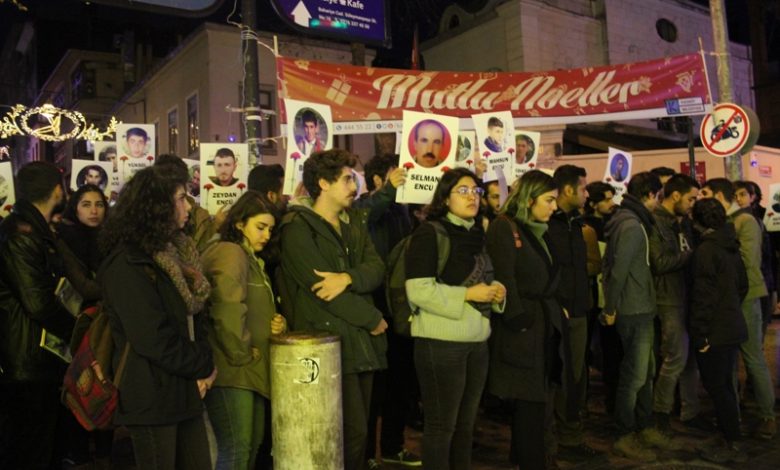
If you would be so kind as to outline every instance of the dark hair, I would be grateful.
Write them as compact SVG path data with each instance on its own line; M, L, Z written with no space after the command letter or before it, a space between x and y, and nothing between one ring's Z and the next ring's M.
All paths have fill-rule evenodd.
M175 203L173 197L179 187L185 188L187 179L182 177L181 172L172 172L169 166L153 165L138 172L126 183L104 227L100 243L103 253L107 254L119 244L134 246L150 256L163 249L172 238L178 229L174 222L175 214Z
M531 205L529 203L534 201L543 194L557 189L553 177L539 170L532 170L522 175L514 187L501 211L502 212L524 223L530 220Z
M650 172L641 172L632 177L628 185L627 193L641 200L648 197L651 194L656 194L661 190L662 186L658 176Z
M141 128L135 127L127 130L125 137L127 141L128 138L132 136L137 136L142 137L145 141L148 140L148 136L147 132L143 129Z
M106 210L104 218L104 223L108 216L108 209L109 207L107 198L101 189L97 186L90 184L85 184L78 188L70 197L63 213L64 218L74 223L79 223L77 212L78 205L85 194L90 193L95 193L100 194Z
M413 129L414 133L414 141L416 142L419 137L419 129L426 125L434 125L438 127L441 131L443 136L446 134L444 126L439 122L435 120L431 119L424 119L416 124Z
M256 165L249 173L248 178L248 189L257 191L263 194L270 192L277 193L282 189L284 176L284 169L280 164L266 165Z
M524 140L529 144L533 144L533 139L529 138L531 137L525 134L518 134L518 138L519 137L523 140Z
M100 175L102 180L104 184L108 184L107 177L107 175L104 169L98 165L88 165L83 167L80 173L85 179L80 182L85 184L84 182L87 176L90 171L96 171Z
M727 217L725 209L721 203L713 198L698 200L693 208L692 212L693 220L699 225L705 228L717 230L724 226L727 222Z
M380 179L384 180L390 168L398 167L399 163L399 155L390 154L378 155L370 159L364 166L364 175L368 191L373 191L376 187L373 181L373 176L376 175L380 177Z
M449 209L447 205L447 201L453 189L461 178L468 177L472 178L477 185L481 187L481 182L473 172L466 168L460 167L445 172L440 179L437 185L432 199L430 204L425 207L426 220L432 220L442 218L448 213Z
M319 183L320 178L332 183L340 177L343 167L348 167L353 168L356 163L356 157L348 151L340 149L332 149L330 150L315 152L308 158L304 164L303 173L303 184L311 198L315 200L319 197L321 190Z
M318 125L317 118L313 110L306 110L302 113L301 120L302 123L311 122L315 124L315 126Z
M749 186L753 188L751 195L755 196L754 203L754 205L759 205L763 197L762 191L759 185L753 181L746 181Z
M662 177L670 177L676 174L675 170L671 168L660 166L662 167L657 167L650 170L651 173L659 177L659 179Z
M590 203L596 204L601 202L607 199L607 193L612 192L614 197L615 189L610 185L602 181L598 181L588 184L586 188L588 195L586 207L590 207Z
M100 161L108 161L108 155L113 153L116 157L117 149L116 151L116 146L112 145L111 146L107 146L100 151L98 157Z
M567 164L558 167L555 171L553 177L554 182L559 192L562 192L566 186L571 186L575 191L579 184L579 177L588 177L585 168L573 165Z
M47 201L56 187L62 185L62 174L59 168L52 163L41 161L36 161L27 164L21 167L18 172L15 179L16 195L17 199L21 200L25 200L31 203L38 203Z
M750 183L752 182L745 181L739 180L741 181L737 181L733 182L733 184L735 192L740 189L745 189L750 196L754 196L754 189L753 184Z
M489 118L487 125L489 128L492 127L496 127L503 128L504 126L502 121L498 118L494 116L493 116Z
M216 160L216 158L225 158L230 157L234 159L235 162L235 158L236 160L234 153L231 149L227 148L222 148L218 149L215 155L214 160Z
M189 179L189 171L186 163L178 156L174 154L161 154L156 157L154 164L154 166L161 166L181 173L185 179Z
M696 180L685 174L678 173L671 176L669 180L663 186L664 197L670 197L673 192L677 192L681 195L685 195L694 188L700 189L700 186Z
M234 243L241 244L244 238L244 234L235 225L239 223L246 223L247 220L259 214L270 214L276 219L278 214L273 203L262 193L252 190L248 190L232 205L228 212L224 221L220 227L219 232L221 240Z
M735 193L734 185L726 178L713 178L705 182L704 187L710 189L714 195L721 193L726 201L729 203L733 202Z

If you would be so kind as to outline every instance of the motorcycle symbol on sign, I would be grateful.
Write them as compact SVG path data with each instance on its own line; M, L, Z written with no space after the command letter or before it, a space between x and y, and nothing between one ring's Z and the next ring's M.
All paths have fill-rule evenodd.
M710 140L716 142L714 141L725 140L731 138L737 139L740 134L736 126L731 126L725 129L719 139L718 136L724 128L725 124L725 120L720 120L717 126L712 130ZM741 122L742 119L738 116L733 120L737 123Z

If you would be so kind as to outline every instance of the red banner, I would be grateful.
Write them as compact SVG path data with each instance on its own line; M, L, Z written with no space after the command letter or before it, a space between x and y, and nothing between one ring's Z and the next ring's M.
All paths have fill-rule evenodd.
M528 73L420 71L376 68L327 63L281 57L277 59L280 107L285 122L282 99L287 98L331 105L334 122L384 121L401 120L403 109L468 118L473 114L497 111L511 111L517 124L565 123L704 114L711 104L703 59L698 53L649 61L610 66Z

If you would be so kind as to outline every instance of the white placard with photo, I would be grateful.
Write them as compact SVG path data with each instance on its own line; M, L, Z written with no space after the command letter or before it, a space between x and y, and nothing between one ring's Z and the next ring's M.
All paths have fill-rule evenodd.
M184 158L182 160L185 162L188 168L188 174L189 178L187 184L187 193L194 198L199 205L200 197L200 169L201 167L200 160L196 159Z
M604 175L603 181L611 185L615 191L614 200L618 205L622 200L623 195L627 188L628 183L631 177L632 161L632 154L615 148L609 147L609 155Z
M476 140L476 132L471 130L459 130L456 148L456 167L462 167L467 168L473 172L476 167L476 163L478 159L478 153L479 147Z
M117 149L117 145L115 141L98 141L93 143L94 153L94 160L97 162L106 162L111 164L111 171L109 174L108 194L110 200L115 200L124 183L120 169Z
M0 162L0 216L5 217L9 214L15 202L15 193L12 164L9 160L4 162Z
M86 184L91 184L97 186L103 192L109 196L111 189L110 183L113 170L113 166L111 162L90 161L78 160L73 159L71 166L71 172L70 189L75 191Z
M485 160L487 167L482 180L486 182L498 180L503 177L504 181L508 183L514 179L514 171L515 143L513 121L510 111L472 115L480 154Z
M780 183L774 183L769 186L769 196L767 207L763 221L767 231L772 232L780 231Z
M332 126L332 118L330 106L322 104L285 99L285 110L288 118L287 129L287 147L284 186L283 193L291 196L302 181L303 165L312 152L327 150L333 147Z
M541 133L522 129L516 129L514 134L516 154L515 155L515 164L514 168L515 174L515 178L519 178L523 174L528 171L534 169L538 166L538 158L540 146Z
M222 208L233 204L243 193L247 187L248 163L248 144L217 143L200 143L200 171L199 175L200 191L200 205L208 210L210 214L214 215Z
M153 124L121 124L117 126L116 142L119 159L119 170L121 174L120 178L123 184L129 180L134 174L142 169L152 166L155 158L155 129Z
M403 129L399 163L406 171L406 182L398 188L396 195L396 202L426 204L430 202L441 175L446 171L456 166L456 148L459 123L456 117L431 114L408 111L403 111Z

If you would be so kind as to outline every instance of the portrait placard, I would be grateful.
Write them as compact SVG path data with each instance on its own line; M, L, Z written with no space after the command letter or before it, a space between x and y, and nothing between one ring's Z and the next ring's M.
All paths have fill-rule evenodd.
M83 160L77 160L73 159L71 166L71 170L70 189L74 191L87 184L91 184L96 186L108 196L111 191L111 178L113 171L113 166L111 162L106 162Z
M519 178L524 173L537 167L538 165L538 157L541 137L541 133L522 129L516 129L514 135L516 148L515 159L515 178Z
M476 141L476 132L471 130L459 130L456 148L456 167L465 167L474 172L478 158L478 150L479 148Z
M763 222L768 232L776 232L780 231L780 183L774 183L769 186L769 202L764 217Z
M200 188L199 192L200 198L200 205L213 215L217 213L221 208L232 205L243 193L247 187L247 182L249 154L247 144L231 143L200 143L200 167L199 178Z
M297 186L302 182L303 164L312 152L325 150L333 148L332 131L333 127L330 106L323 104L284 99L286 113L291 119L287 126L287 150L283 194L292 195L295 191Z
M94 160L97 162L106 162L111 164L111 171L109 174L109 179L108 188L106 192L110 201L115 201L124 183L120 169L120 162L118 158L116 141L98 141L93 143L94 153Z
M396 194L396 202L426 204L431 200L436 187L443 172L455 167L456 161L455 156L459 123L457 118L447 116L407 111L403 112L402 142L399 163L406 171L406 182L398 190Z
M631 176L632 160L632 154L624 151L609 147L609 155L606 166L603 181L611 185L615 189L614 201L619 204L626 189Z
M134 174L144 168L150 167L154 163L155 153L155 129L153 124L121 124L117 126L117 137L116 142L120 162L119 164L120 178L123 184L129 180Z
M15 193L12 164L9 160L4 162L0 162L0 216L5 217L9 214L15 202Z
M487 167L482 179L486 182L499 180L503 178L506 183L511 182L514 178L515 143L513 121L511 111L476 114L472 116L476 132L476 139L479 143L479 153L485 160Z

